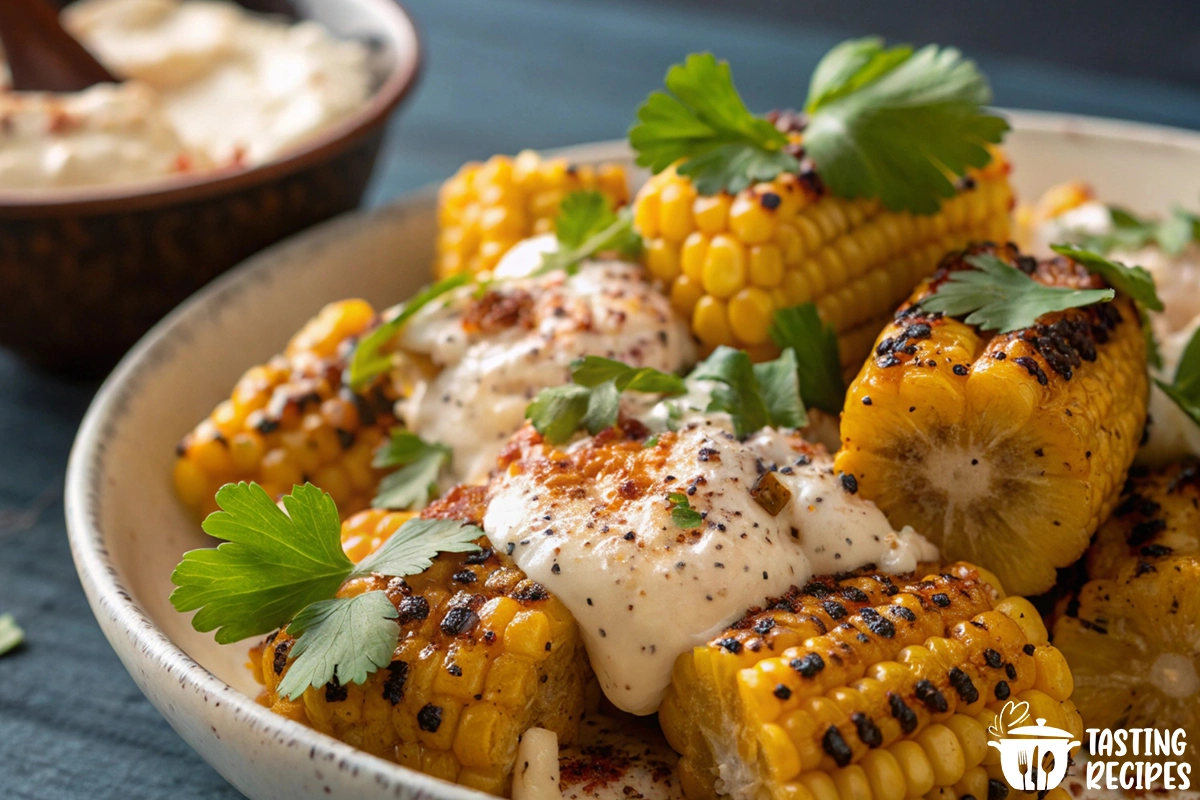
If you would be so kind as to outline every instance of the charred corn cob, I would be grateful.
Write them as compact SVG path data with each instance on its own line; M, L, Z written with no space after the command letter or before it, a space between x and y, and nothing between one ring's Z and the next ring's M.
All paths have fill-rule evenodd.
M1125 563L1136 560L1153 565L1159 559L1175 555L1186 555L1200 559L1200 462L1191 459L1154 471L1136 467L1132 470L1119 503L1113 514L1099 529L1087 555L1087 576L1093 579L1114 577Z
M1055 581L1055 568L1073 563L1083 552L1092 533L1113 508L1144 427L1147 392L1145 347L1137 310L1129 299L1119 295L1113 302L1044 315L1033 328L989 337L970 325L936 314L924 315L916 305L952 270L965 267L960 254L949 258L932 280L921 285L880 336L875 350L849 388L842 418L843 447L835 463L837 470L854 476L862 492L879 505L894 526L910 525L938 544L944 557L986 564L1010 590L1031 594L1047 590ZM1079 266L1060 258L1038 264L1009 247L975 246L970 253L991 252L1045 284L1086 288L1103 285Z
M256 481L276 499L295 485L310 482L329 492L344 515L369 506L381 473L372 467L373 452L393 424L391 388L386 385L358 396L342 388L341 372L352 341L372 325L376 315L370 305L361 300L345 300L328 305L293 337L282 354L248 370L237 382L231 395L178 444L173 483L182 502L201 518L216 509L214 494L219 487L231 481Z
M514 158L498 155L483 163L468 163L442 185L439 195L436 275L442 278L465 271L472 274L493 269L503 254L521 239L551 231L562 199L570 192L580 190L599 190L609 198L614 208L628 203L629 192L624 168L615 164L571 166L563 159L543 159L533 151L524 151Z
M943 574L897 584L885 576L821 580L748 616L712 642L680 657L659 719L671 744L682 753L679 770L685 793L692 800L715 797L892 800L924 796L1004 797L1007 793L996 755L986 746L987 728L1008 699L1028 701L1040 716L1068 730L1082 732L1079 717L1068 699L1073 685L1064 660L1047 641L1045 628L1031 605L1021 597L1004 598L969 565L957 565Z
M998 150L994 161L962 182L962 190L931 217L888 212L875 200L845 200L826 193L815 173L786 174L733 195L700 196L689 180L669 168L650 179L634 200L635 225L646 241L644 260L649 271L667 286L674 306L691 320L693 331L708 348L723 345L743 347L762 359L775 355L768 332L775 309L812 301L840 335L876 320L880 326L854 338L846 363L860 363L886 315L935 267L944 254L973 240L1007 240L1012 193L1007 180L1008 167Z
M435 776L496 795L507 796L519 738L531 726L554 731L563 745L570 744L578 731L590 669L574 619L556 598L493 552L482 538L483 552L465 555L442 554L425 573L404 579L376 576L348 581L338 594L345 597L383 588L397 608L402 632L391 665L372 674L366 683L308 689L301 699L293 702L275 693L289 666L288 653L294 641L284 630L259 646L257 676L265 684L261 702L275 711L376 755ZM422 516L478 520L482 513L484 487L458 488L426 509ZM411 515L371 510L345 521L342 539L390 535Z
M1200 768L1200 754L1194 741L1200 730L1200 559L1194 554L1124 559L1109 576L1088 582L1054 628L1054 641L1069 664L1076 681L1074 700L1088 728L1132 728L1185 729L1188 746L1181 760L1191 764L1193 777Z

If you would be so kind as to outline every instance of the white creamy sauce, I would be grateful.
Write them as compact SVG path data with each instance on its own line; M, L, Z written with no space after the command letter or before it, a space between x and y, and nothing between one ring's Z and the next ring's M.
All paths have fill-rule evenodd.
M678 654L711 640L748 609L818 573L848 570L872 563L893 571L911 571L919 561L935 559L937 550L914 532L895 533L876 506L857 497L832 473L830 456L791 435L767 429L741 443L732 434L723 415L687 421L676 434L662 434L657 445L617 461L581 487L540 486L529 470L510 470L493 478L483 527L494 544L565 603L580 625L593 667L608 698L620 709L644 715L657 710ZM776 477L793 495L777 516L770 515L749 493L763 471L777 468ZM668 493L685 492L692 508L706 515L699 527L686 531L673 521ZM650 485L645 492L630 500L627 485L633 477ZM585 439L565 448L568 456L592 445Z
M495 465L497 455L524 420L525 409L540 390L570 382L569 362L584 355L599 355L668 372L680 371L695 361L695 348L687 323L673 311L668 300L645 281L638 266L618 262L590 262L570 278L561 272L495 284L490 290L503 298L526 298L522 322L493 331L467 329L463 316L473 301L475 287L463 288L449 302L430 304L407 325L400 345L405 351L427 357L440 371L435 378L419 383L396 410L407 428L428 441L436 441L453 448L453 479L470 483L484 480Z
M63 25L127 84L53 96L12 93L3 98L0 120L15 120L0 127L0 188L17 189L135 183L187 171L252 166L274 158L345 117L366 102L371 90L368 51L361 42L335 40L320 24L253 15L228 0L80 0L63 12ZM38 124L36 105L55 110L55 125ZM13 104L33 107L12 111Z

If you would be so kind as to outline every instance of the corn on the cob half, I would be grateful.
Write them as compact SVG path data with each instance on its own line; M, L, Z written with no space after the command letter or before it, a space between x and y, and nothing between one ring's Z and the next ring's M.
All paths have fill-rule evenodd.
M999 150L986 168L971 172L958 195L944 203L939 213L928 216L887 212L877 200L845 200L826 193L815 173L785 174L732 195L699 196L691 181L670 168L651 178L635 197L634 225L646 240L644 260L649 271L669 288L673 305L691 320L694 333L710 348L720 345L743 347L759 358L774 357L768 331L776 309L812 301L844 340L844 364L857 367L890 312L919 281L931 274L944 254L974 240L1007 241L1012 193L1008 183L1008 166Z
M420 771L500 796L508 795L519 737L531 726L554 731L562 744L570 744L578 731L590 669L575 622L561 602L491 550L486 539L479 540L485 550L472 554L441 554L426 572L403 579L377 576L350 580L338 593L348 597L370 590L385 590L399 612L401 635L391 664L371 675L366 683L309 688L298 702L275 694L289 666L288 654L294 640L283 630L258 647L255 673L265 686L260 701L274 711L307 724L356 747ZM412 515L371 509L347 520L342 527L344 543L360 537L384 539ZM458 488L423 511L423 516L480 521L484 487Z
M345 300L327 305L292 338L283 354L248 370L238 381L229 397L178 444L173 483L182 502L201 518L217 509L214 497L217 488L231 481L256 481L276 499L295 485L311 482L331 494L343 516L369 506L382 473L372 467L373 452L396 421L392 414L394 391L383 382L360 396L343 389L341 375L351 343L375 322L372 306L361 300Z
M918 581L876 575L818 580L750 615L708 645L680 657L659 718L671 744L681 752L680 778L689 800L721 797L791 800L896 800L925 796L987 798L1007 795L996 752L986 747L988 726L1008 700L1024 700L1049 723L1081 734L1080 720L1069 700L1073 685L1065 661L1048 642L1045 628L1033 607L1021 597L1004 597L970 565L961 564Z
M1092 533L1113 508L1144 428L1147 397L1146 354L1138 313L1132 301L1121 295L1112 302L1043 315L1032 328L993 337L952 318L922 313L916 303L933 291L952 269L968 268L959 253L949 258L933 279L920 286L880 336L874 352L848 390L842 420L843 447L834 463L839 471L854 475L862 492L883 510L895 527L910 525L940 546L943 557L986 564L1010 590L1026 594L1042 593L1054 583L1055 571L1080 557ZM1014 247L975 246L969 253L990 252L1046 285L1092 288L1104 285L1078 265L1061 258L1038 263L1017 253Z
M551 231L562 199L572 191L597 189L607 196L615 208L628 203L629 191L624 168L616 164L570 166L563 158L543 159L533 151L523 151L514 158L498 155L483 163L468 163L442 185L439 194L436 275L442 278L465 271L471 274L491 270L511 247L524 238Z

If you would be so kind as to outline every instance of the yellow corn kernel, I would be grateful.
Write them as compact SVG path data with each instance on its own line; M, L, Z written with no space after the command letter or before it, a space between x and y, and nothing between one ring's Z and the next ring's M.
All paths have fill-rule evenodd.
M978 799L988 798L989 777L985 768L977 765L966 770L961 780L955 784L956 797L960 798L969 795Z
M815 800L840 800L841 796L839 790L832 777L824 772L806 772L798 776L797 782L806 789Z
M905 778L906 798L923 797L935 786L935 777L932 764L924 749L916 741L906 740L893 744L888 751L894 756Z
M869 779L861 766L854 764L837 770L833 775L834 782L841 798L854 798L858 800L872 800L873 796Z
M234 470L233 462L230 456L227 444L224 440L215 438L195 442L188 450L188 456L192 459L209 475L217 477L231 475Z
M691 317L698 302L704 295L703 285L699 282L685 274L678 276L672 284L670 298L672 305L676 311L687 317Z
M943 723L956 737L962 750L965 765L968 769L976 766L983 762L988 750L986 730L975 718L966 714L956 713Z
M720 299L728 298L745 286L747 274L745 250L737 240L725 233L714 237L710 243L703 270L702 281L706 292L713 297Z
M696 193L690 182L679 180L668 182L660 194L659 223L661 237L677 244L682 242L694 229L691 208Z
M952 785L962 778L966 765L963 748L951 729L941 724L932 724L917 735L916 740L921 746L929 759L934 775L935 785L942 786Z
M782 282L784 273L784 265L782 252L779 246L772 243L756 245L749 248L749 281L756 286L768 289L777 286Z
M733 200L729 194L722 193L717 195L697 197L693 203L693 216L697 229L701 232L710 236L727 231L729 213Z
M212 488L206 475L196 462L182 458L175 461L174 472L174 483L177 494L185 505L192 507L197 507L211 494Z
M995 609L1006 615L1018 624L1029 642L1037 647L1048 643L1048 633L1040 615L1028 600L1019 596L1012 596L1004 599L996 604Z
M705 295L696 303L692 317L692 326L693 330L703 343L711 347L722 345L733 345L735 341L729 322L727 309L725 303L710 295Z
M1034 658L1036 673L1034 688L1061 702L1069 698L1074 688L1073 677L1066 659L1058 649L1049 644L1035 649Z
M709 244L709 238L704 233L697 231L690 234L684 242L680 255L681 271L687 276L698 283L702 280L704 266L707 256Z
M867 753L860 764L869 783L872 796L877 800L906 800L906 781L905 776L892 752L887 749L874 749Z
M660 281L669 282L680 274L680 253L679 246L661 238L650 241L646 248L646 263L652 275Z
M783 728L774 724L765 724L760 732L760 745L766 757L776 781L782 783L790 780L800 773L802 761Z
M522 611L517 613L505 631L504 638L506 651L537 661L543 660L549 653L548 646L551 640L550 621L542 611Z
M645 239L652 239L658 237L660 232L659 222L660 196L659 192L649 191L650 186L639 195L637 203L634 208L634 226Z
M747 287L739 292L730 299L728 306L729 325L734 335L740 342L750 346L759 345L769 341L769 332L775 308L770 295L759 287Z
M733 202L729 212L729 229L738 240L747 244L759 244L769 241L774 236L778 222L775 212L765 207L760 197L742 192Z

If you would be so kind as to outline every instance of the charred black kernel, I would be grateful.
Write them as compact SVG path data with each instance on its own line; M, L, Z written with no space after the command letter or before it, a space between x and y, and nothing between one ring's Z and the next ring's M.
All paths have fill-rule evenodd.
M288 641L277 643L274 648L273 669L276 675L280 675L285 668L292 642Z
M1142 546L1140 552L1142 556L1151 557L1161 557L1169 555L1173 552L1172 548L1164 545L1154 544Z
M1023 367L1031 376L1035 376L1039 384L1043 386L1048 385L1048 379L1041 367L1034 358L1027 356L1020 356L1014 359L1014 363Z
M526 580L521 582L511 596L519 602L528 603L537 602L547 600L550 596L548 591L540 584L531 580Z
M831 725L826 731L822 738L822 748L834 761L840 767L847 766L850 762L853 754L837 727Z
M969 370L965 365L959 364L955 364L952 369L955 375L961 376L965 376L969 374Z
M325 698L328 703L345 701L348 697L348 688L342 685L335 674L325 686Z
M462 677L462 668L456 664L452 664L447 667L447 672L451 675L455 677Z
M804 594L819 598L825 597L830 594L830 588L826 585L817 581L813 581L806 584L801 590Z
M840 477L842 485L845 491L852 495L856 494L858 490L858 482L854 475L849 473L843 473Z
M263 434L269 434L279 429L280 423L278 419L263 418L256 427L259 432Z
M442 720L443 711L441 707L430 704L426 704L419 711L417 715L417 719L419 727L426 732L435 733L440 727Z
M388 665L389 675L383 686L382 695L394 706L401 702L404 696L404 690L408 674L409 666L405 661L395 661Z
M915 713L903 700L900 696L889 692L888 697L889 707L892 717L896 719L900 725L903 732L907 734L915 730L918 723L918 719Z
M341 428L336 428L335 431L337 437L340 445L343 450L349 450L355 443L356 437L355 433Z
M857 712L851 715L851 720L855 726L857 734L860 740L870 748L877 748L882 744L883 738L881 732L867 714Z
M444 617L440 625L442 632L449 636L456 636L466 634L475 628L479 621L477 614L469 608L461 607L450 608Z
M917 619L915 613L907 607L898 605L889 606L889 613L896 617L911 623L915 623Z
M464 559L464 564L469 565L483 565L493 554L493 550L485 547L478 551L467 555Z
M765 192L759 197L759 201L762 207L768 210L774 210L778 208L782 201L781 196L773 192Z
M943 713L948 710L948 702L943 694L929 680L920 680L915 686L915 697L920 701L931 711L935 713Z
M792 693L789 687L783 684L777 684L773 691L774 696L781 700L787 701L790 698Z
M473 570L462 570L452 575L452 580L457 583L466 584L474 583L477 580L477 576Z
M864 609L859 613L870 631L876 635L886 638L893 638L896 632L894 624L889 620L883 617L874 609L869 607Z
M1135 577L1140 577L1147 574L1157 572L1157 569L1152 565L1146 562L1138 561L1135 572Z
M1008 797L1009 791L1007 784L1000 780L996 779L989 779L988 786L987 800L1004 800Z
M867 635L862 633L858 633L855 638L862 644L869 644L871 640Z
M902 363L895 355L889 354L877 359L876 362L877 366L884 369L899 365Z
M995 697L999 700L1005 700L1010 696L1011 692L1009 685L1006 681L999 681L995 687L994 692Z
M983 653L985 661L989 667L1000 669L1003 665L1003 659L1000 653L994 649L988 648Z
M951 603L949 596L944 593L937 593L932 595L931 599L934 604L942 608L948 607Z
M763 617L756 621L753 627L753 630L760 635L766 635L776 624L774 619L770 617Z
M847 586L842 588L840 593L843 599L850 603L864 604L869 602L869 597L859 588L852 586Z
M1130 491L1128 483L1125 491L1130 492L1114 512L1115 516L1126 516L1135 512L1146 517L1154 517L1161 509L1160 504L1147 498L1136 492Z
M798 672L802 677L811 678L815 676L825 668L825 663L819 654L811 653L802 657L793 659L790 663L791 668Z
M1028 643L1023 646L1023 652L1027 655L1032 656L1037 648L1032 644Z
M422 596L416 595L402 598L397 608L398 612L398 620L401 624L412 621L423 621L430 615L430 607L428 601Z
M960 669L956 667L950 670L949 675L949 680L951 685L962 700L968 704L974 703L979 697L979 693L977 689L974 685L969 675Z
M1016 680L1017 674L1015 667L1012 663L1006 663L1005 666L1005 672L1010 680Z
M716 641L716 645L730 653L736 654L742 651L742 645L738 640L733 638L727 638Z
M822 603L822 607L831 618L836 621L845 618L849 613L845 606L833 600Z

